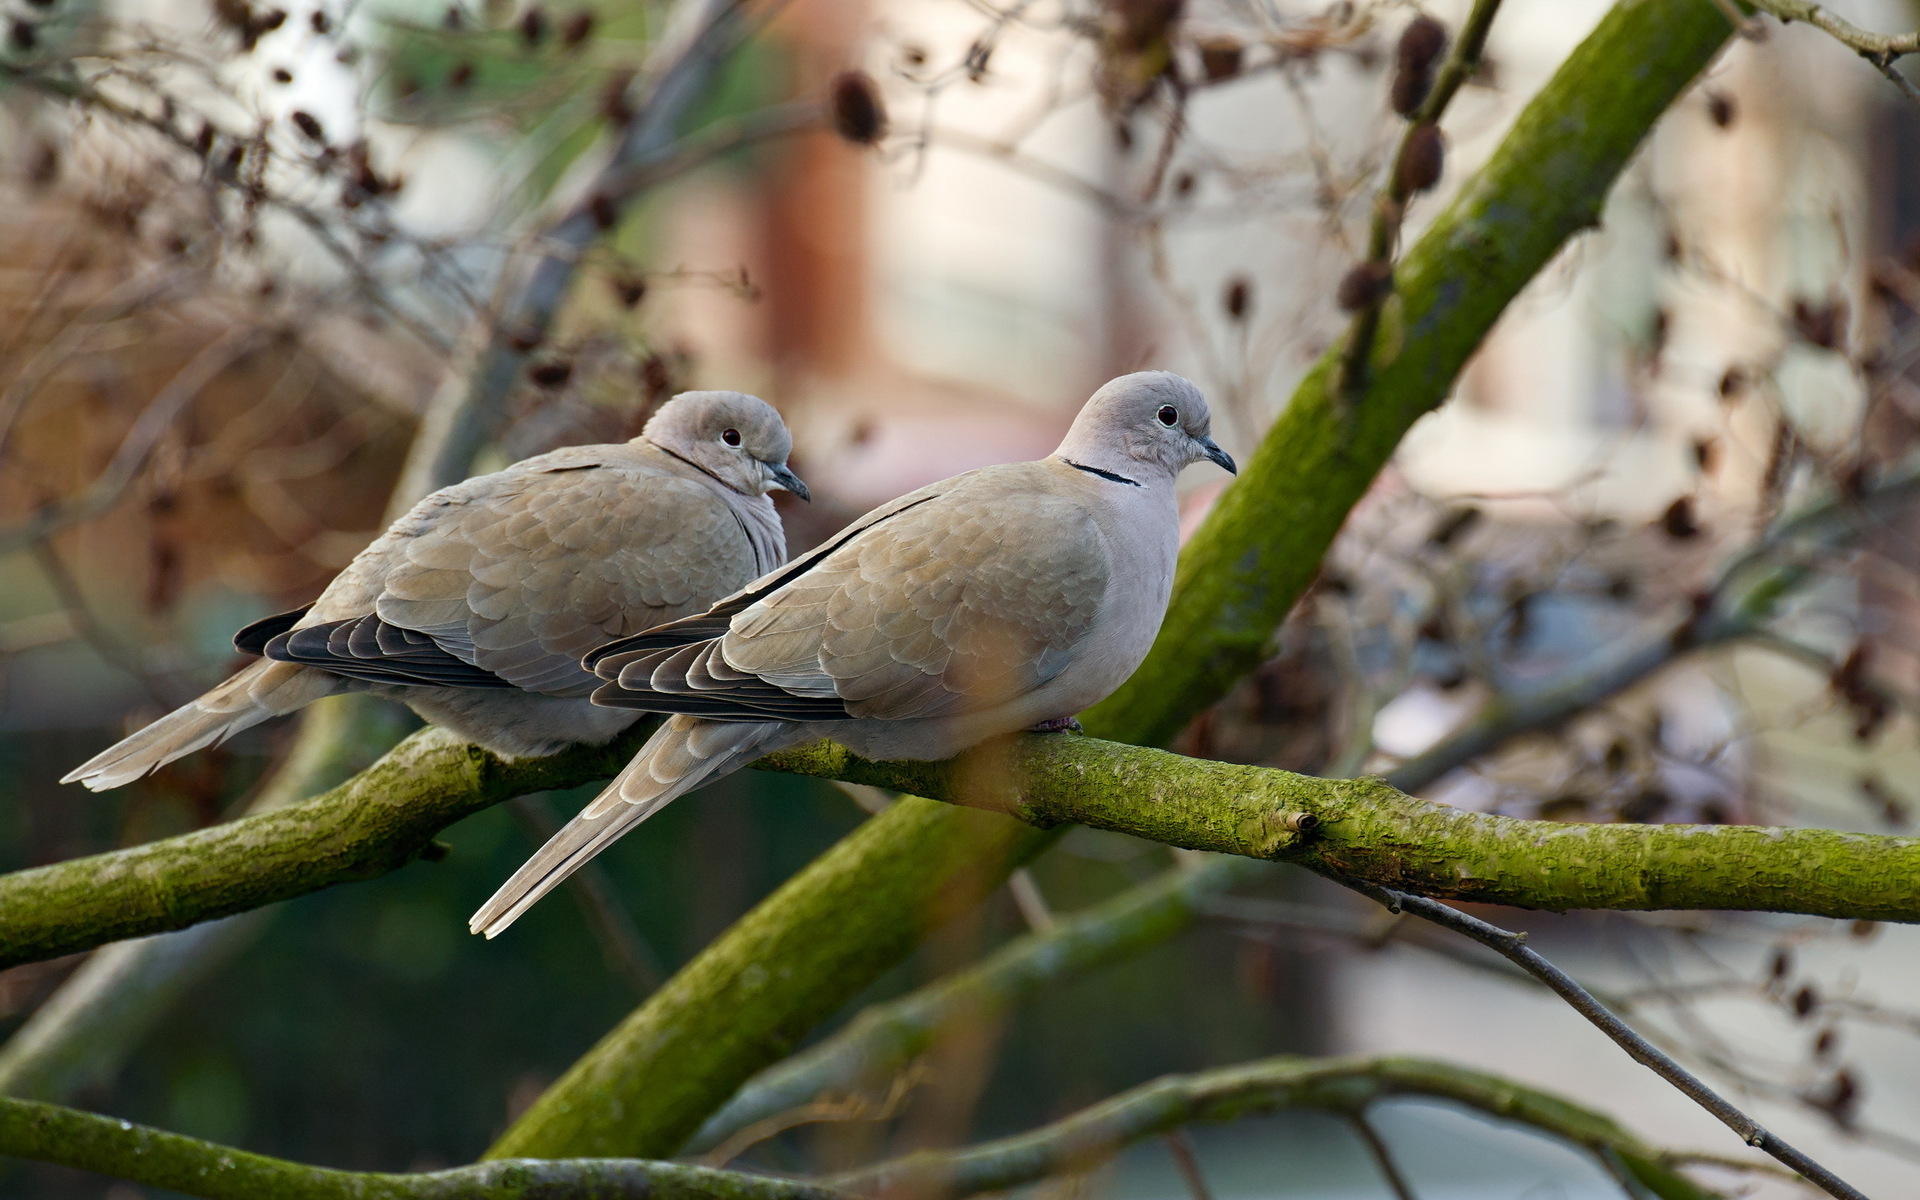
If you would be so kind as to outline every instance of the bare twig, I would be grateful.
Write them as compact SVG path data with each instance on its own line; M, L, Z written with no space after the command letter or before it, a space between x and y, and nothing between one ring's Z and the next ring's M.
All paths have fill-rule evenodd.
M477 449L496 433L508 400L530 354L546 337L590 244L613 223L649 173L678 157L676 135L681 120L706 92L720 66L745 37L745 0L677 0L667 18L668 37L657 47L648 68L645 94L620 134L611 157L577 203L532 241L542 252L498 312L473 336L473 359L457 364L428 409L421 438L409 454L393 499L400 507L462 478Z
M1365 1110L1351 1113L1349 1120L1369 1151L1396 1200L1418 1200L1395 1162L1389 1148L1372 1123Z
M1811 0L1749 0L1755 8L1767 12L1785 22L1799 21L1819 29L1860 55L1896 86L1909 99L1920 104L1920 89L1893 65L1900 58L1920 51L1920 32L1901 34L1883 34L1858 27ZM1736 27L1744 26L1744 22L1736 22Z
M1394 259L1400 230L1411 195L1407 187L1406 163L1414 143L1424 130L1438 122L1460 86L1477 70L1489 30L1499 7L1499 0L1476 0L1458 36L1420 107L1410 116L1373 211L1365 268L1375 270L1384 281ZM1366 388L1368 363L1378 332L1381 308L1391 289L1382 285L1354 311L1340 361L1336 391L1350 400Z
M1526 945L1526 934L1507 931L1440 902L1351 879L1340 879L1342 883L1386 906L1390 912L1408 912L1485 944L1536 977L1627 1052L1734 1131L1745 1143L1770 1155L1839 1200L1867 1200L1864 1195L1817 1162L1764 1128L1631 1028L1566 973Z
M822 1179L827 1186L867 1195L908 1195L934 1200L1008 1190L1040 1178L1092 1169L1133 1143L1198 1123L1230 1121L1257 1114L1292 1109L1317 1110L1347 1116L1389 1096L1418 1096L1444 1099L1552 1134L1597 1155L1616 1154L1633 1177L1668 1194L1700 1194L1664 1164L1661 1153L1642 1144L1606 1117L1508 1080L1450 1064L1395 1057L1305 1060L1285 1057L1156 1080L1044 1127L1007 1138L950 1151L925 1151Z
M29 519L9 529L0 530L0 556L21 549L66 526L96 516L117 502L145 465L156 444L181 413L217 377L252 348L262 336L257 330L243 327L229 330L204 347L159 391L130 428L103 473L78 494L44 506Z
M1187 1189L1191 1200L1213 1200L1212 1194L1199 1165L1190 1140L1184 1129L1174 1129L1163 1134L1161 1139L1166 1146Z
M1903 34L1883 34L1863 29L1828 11L1825 7L1810 0L1747 0L1755 7L1785 21L1799 21L1819 29L1862 55L1892 55L1896 57L1920 51L1920 32Z

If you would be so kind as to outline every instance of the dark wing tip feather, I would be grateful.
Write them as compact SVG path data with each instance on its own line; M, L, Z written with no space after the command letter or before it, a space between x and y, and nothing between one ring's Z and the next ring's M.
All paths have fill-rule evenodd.
M266 644L275 637L289 630L313 607L309 604L296 609L272 615L248 624L233 635L233 645L240 652L264 657Z
M261 651L268 659L305 665L340 676L375 683L479 689L511 689L514 685L500 676L469 663L444 650L427 635L383 622L377 615L371 615L288 630L266 640Z

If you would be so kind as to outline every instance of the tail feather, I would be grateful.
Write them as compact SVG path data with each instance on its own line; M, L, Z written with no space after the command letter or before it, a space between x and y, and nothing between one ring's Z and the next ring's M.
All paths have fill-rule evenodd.
M205 747L219 744L234 734L270 718L296 710L340 688L342 680L293 664L264 661L252 664L202 696L113 745L62 777L61 783L79 782L94 792L108 790L136 780L170 762Z
M609 786L528 860L470 919L470 931L492 938L505 930L535 903L610 844L684 794L759 757L806 736L788 723L720 723L682 715L673 717L661 726Z

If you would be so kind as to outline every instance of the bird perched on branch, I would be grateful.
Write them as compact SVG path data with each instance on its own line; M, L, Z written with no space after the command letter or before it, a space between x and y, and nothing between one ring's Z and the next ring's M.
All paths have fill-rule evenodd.
M587 698L599 681L579 663L581 655L607 641L698 612L785 561L784 529L767 493L781 487L807 499L807 489L786 465L792 440L778 413L757 397L731 392L688 392L672 398L629 443L563 448L428 495L350 563L311 606L258 621L235 635L237 648L263 657L209 692L97 755L64 778L98 791L123 785L172 760L331 694L366 690L404 702L425 719L507 757L551 754L572 743L604 743L639 718L640 712L595 706Z
M995 735L1031 728L1058 728L1123 683L1145 657L1165 614L1179 544L1174 480L1184 467L1205 459L1233 472L1232 459L1212 440L1206 399L1190 381L1165 372L1145 372L1114 379L1089 399L1054 455L1041 461L988 467L936 483L876 509L813 551L701 613L600 647L583 661L605 682L592 696L597 705L674 714L607 788L524 865L470 921L473 931L496 936L538 899L612 842L681 794L774 750L825 736L873 758L940 759Z

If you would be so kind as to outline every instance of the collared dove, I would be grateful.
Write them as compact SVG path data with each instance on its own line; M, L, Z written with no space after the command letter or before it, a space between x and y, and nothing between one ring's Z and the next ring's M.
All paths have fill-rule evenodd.
M1233 460L1211 440L1209 410L1197 386L1175 374L1147 371L1118 378L1094 393L1051 458L974 470L911 493L871 512L809 554L765 576L703 613L601 647L583 660L606 683L592 695L597 704L673 714L606 789L526 863L471 919L471 930L492 937L598 852L681 794L772 751L824 736L871 758L940 760L992 736L1030 728L1057 728L1123 683L1145 657L1165 614L1179 545L1174 479L1184 467L1206 458L1233 472Z
M595 706L587 698L599 681L578 660L601 643L698 612L786 560L784 531L767 491L780 486L806 498L806 488L786 465L792 439L778 414L759 398L732 392L688 392L669 400L631 442L560 449L431 493L356 557L307 608L263 619L235 635L238 649L264 656L209 692L116 744L64 776L97 791L121 786L181 756L336 692L368 691L405 702L426 720L508 757L550 754L574 742L605 743L639 718L639 712Z

